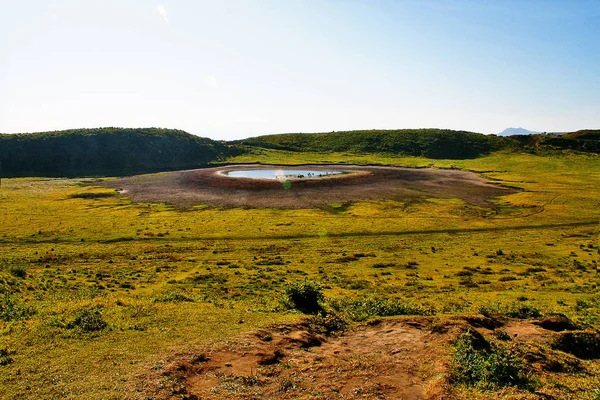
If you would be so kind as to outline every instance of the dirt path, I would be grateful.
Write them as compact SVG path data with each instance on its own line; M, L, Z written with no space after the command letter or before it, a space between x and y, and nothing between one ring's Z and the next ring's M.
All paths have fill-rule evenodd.
M375 167L344 165L296 166L299 168L317 171L335 169L354 173L332 176L321 179L293 180L290 188L277 181L256 179L231 178L221 172L239 169L286 168L282 166L238 165L233 166L135 176L114 181L102 182L103 186L121 189L124 196L132 197L134 201L144 202L157 201L170 203L181 209L189 208L199 204L205 204L216 207L244 207L307 208L323 208L332 203L359 200L371 200L388 199L401 201L428 197L459 198L468 203L483 206L494 206L488 200L494 197L516 193L517 189L505 187L488 181L472 172L457 170L422 168L417 169L394 167Z

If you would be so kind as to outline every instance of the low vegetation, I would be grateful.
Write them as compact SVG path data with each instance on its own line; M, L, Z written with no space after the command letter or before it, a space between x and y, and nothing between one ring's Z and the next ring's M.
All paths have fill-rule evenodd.
M501 150L523 151L536 154L551 153L556 150L574 150L579 152L600 153L600 130L583 130L558 136L541 134L500 137L471 132L435 129L405 129L403 130L379 130L336 132L312 134L291 133L262 136L231 142L246 151L254 154L262 149L268 149L295 152L304 152L362 154L372 154L392 156L407 156L437 159L473 159Z
M202 204L182 211L161 203L136 203L112 190L95 187L95 178L2 178L0 202L0 398L142 398L154 382L145 378L154 371L161 371L168 357L280 322L297 322L307 312L316 332L350 332L360 322L373 323L373 318L385 321L404 315L417 321L475 316L483 324L493 320L508 324L483 338L488 345L479 349L471 336L457 341L452 372L436 372L436 378L451 381L456 398L529 397L543 389L557 398L590 398L597 386L598 360L577 358L598 349L596 331L600 326L598 265L600 261L600 161L597 154L555 150L550 154L504 150L475 158L443 159L381 154L295 152L254 147L250 152L228 159L232 162L249 161L302 163L339 162L473 170L493 181L523 190L494 200L490 207L467 204L456 198L371 199L334 205L330 209L212 208ZM522 349L510 333L510 320L525 324L533 318L546 325L569 327L545 336L553 341ZM301 393L302 382L282 374L277 382L283 393ZM347 371L372 371L372 360L363 357L348 360ZM231 388L253 381L250 376L222 384ZM282 372L287 364L282 360L277 366Z
M507 386L515 386L525 388L530 384L530 380L526 372L524 363L517 353L514 344L501 341L489 342L475 331L470 330L459 336L455 344L455 349L450 370L450 381L457 383L489 390L497 389Z

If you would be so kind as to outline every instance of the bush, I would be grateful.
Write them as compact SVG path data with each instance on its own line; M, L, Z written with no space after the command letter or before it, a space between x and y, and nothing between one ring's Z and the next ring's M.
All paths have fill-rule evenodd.
M99 310L91 310L85 309L80 311L72 322L67 325L68 329L78 328L86 332L92 332L99 331L104 329L108 326L107 322L103 319L101 314Z
M515 386L522 387L528 385L529 381L523 369L525 363L516 355L514 346L508 346L503 344L481 343L483 339L480 334L469 331L458 337L455 346L455 350L450 369L450 381L484 389L494 389L507 386Z
M314 314L322 310L321 302L322 302L324 298L321 287L318 283L306 280L299 283L291 283L286 286L285 291L287 302L290 306L303 312L303 313Z

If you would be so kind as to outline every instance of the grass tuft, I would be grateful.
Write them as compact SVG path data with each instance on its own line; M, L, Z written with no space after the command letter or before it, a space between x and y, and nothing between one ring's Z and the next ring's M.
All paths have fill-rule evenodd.
M70 329L77 328L85 332L95 332L103 330L109 325L102 317L100 310L96 309L94 310L84 309L79 311L73 321L66 326Z
M15 276L15 277L23 279L26 278L27 274L26 268L24 266L18 265L16 266L12 266L9 271L11 275Z

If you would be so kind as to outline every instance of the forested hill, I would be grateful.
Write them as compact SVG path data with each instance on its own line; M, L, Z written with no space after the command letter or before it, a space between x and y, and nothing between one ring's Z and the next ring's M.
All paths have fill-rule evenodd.
M14 134L0 134L0 158L3 176L78 176L101 175L121 175L155 171L179 169L199 167L231 155L231 148L219 142L195 136L180 130L152 128L99 128L97 129L79 129L49 132Z
M474 158L498 150L519 144L515 141L507 138L464 131L459 131L435 129L405 129L401 130L381 130L351 131L309 134L284 134L261 136L231 143L250 146L294 151L327 152L382 153L425 157L439 159L443 158L452 159L459 159Z
M585 152L600 153L600 130L582 130L570 133L559 136L540 136L540 145L550 146L558 148L575 150Z

